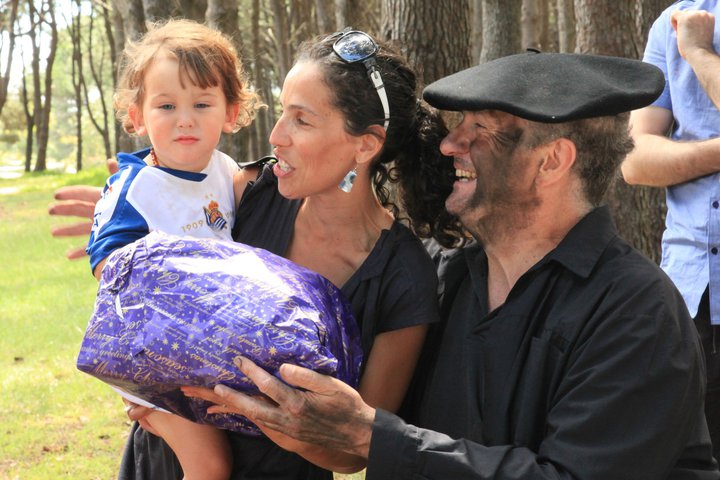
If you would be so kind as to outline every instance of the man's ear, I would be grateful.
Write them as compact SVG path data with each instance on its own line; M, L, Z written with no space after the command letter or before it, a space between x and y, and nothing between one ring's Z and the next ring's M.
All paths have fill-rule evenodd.
M142 113L142 108L134 103L129 106L128 111L128 115L136 134L140 136L143 136L147 134L147 130L144 123L144 119Z
M541 146L542 152L541 160L536 181L540 185L548 185L554 183L568 175L576 159L576 146L571 140L562 137L552 141L545 145Z
M236 123L238 116L239 116L240 106L239 104L231 104L227 106L225 120L222 131L225 133L235 133L240 128L237 128Z
M359 164L369 163L374 159L383 148L386 137L386 131L379 125L373 125L369 127L367 132L357 137L358 141L358 147L355 160Z

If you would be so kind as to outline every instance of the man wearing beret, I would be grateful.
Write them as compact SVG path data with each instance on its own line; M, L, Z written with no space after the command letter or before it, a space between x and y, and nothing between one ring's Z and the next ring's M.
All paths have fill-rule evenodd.
M607 208L599 205L621 162L634 145L628 134L628 111L650 104L662 90L664 82L661 71L640 61L588 55L528 53L498 59L439 80L424 89L424 99L440 109L462 112L462 120L443 141L440 149L453 160L457 178L446 204L448 211L458 216L477 242L449 256L442 268L444 323L433 335L425 353L414 426L396 416L367 406L355 391L333 379L287 364L280 369L284 380L301 389L291 389L243 358L241 368L275 403L244 396L221 386L215 388L222 402L232 406L265 428L322 447L346 451L367 459L366 479L568 479L599 480L720 479L703 414L704 363L696 331L680 294L658 267L618 237Z
M720 312L720 140L720 60L714 48L720 48L720 30L715 28L720 12L718 0L684 0L675 3L661 14L652 26L644 56L645 61L663 70L666 80L665 90L654 103L631 114L632 135L637 147L621 166L626 182L666 188L667 213L662 243L661 267L672 279L682 294L701 337L707 368L706 415L716 458L720 458Z

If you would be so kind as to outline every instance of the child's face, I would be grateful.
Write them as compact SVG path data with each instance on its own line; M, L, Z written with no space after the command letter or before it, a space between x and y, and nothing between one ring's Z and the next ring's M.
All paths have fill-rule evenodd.
M147 71L144 80L145 93L142 105L134 105L130 107L129 114L138 135L148 135L155 152L157 159L161 166L182 170L198 172L206 167L214 150L218 143L222 132L231 133L234 128L239 109L238 105L228 105L224 94L220 86L204 89L194 85L189 79L183 78L184 89L181 84L179 64L176 60L166 57L161 57L153 61Z

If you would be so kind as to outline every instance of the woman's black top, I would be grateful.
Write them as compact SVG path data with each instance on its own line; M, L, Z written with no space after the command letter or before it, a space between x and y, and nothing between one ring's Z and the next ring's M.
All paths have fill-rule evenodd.
M402 328L436 322L439 318L437 302L437 280L435 266L421 243L406 226L395 220L390 229L383 231L368 257L341 289L349 301L362 333L363 352L367 355L377 334ZM291 242L296 217L303 200L287 200L277 191L277 180L270 167L264 167L257 180L248 185L238 208L233 236L236 241L268 250L284 257ZM332 473L314 466L297 455L283 450L265 437L252 437L228 431L233 451L233 480L277 479L288 480L309 480L332 479ZM144 431L135 423L126 446L118 479L123 480L174 480L182 478L182 472L173 453L163 440Z

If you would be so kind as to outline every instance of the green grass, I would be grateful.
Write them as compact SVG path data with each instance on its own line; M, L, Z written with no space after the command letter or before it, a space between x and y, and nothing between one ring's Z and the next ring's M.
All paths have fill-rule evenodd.
M66 250L81 243L79 239L56 239L50 236L50 227L77 220L51 217L46 213L55 189L68 184L102 184L106 174L103 166L97 166L75 175L54 173L28 174L20 178L0 181L0 480L65 479L114 479L129 428L119 397L101 382L76 370L75 361L80 341L91 312L97 285L86 260L69 261L63 256ZM363 473L350 476L337 475L337 479L358 480L364 478Z
M31 174L13 180L0 180L0 350L0 479L113 479L129 425L124 417L120 400L102 383L76 370L75 363L79 342L92 309L96 286L86 261L69 262L63 255L68 248L81 242L76 239L55 239L50 236L50 226L73 220L48 217L47 212L54 188L71 183L101 184L106 174L101 167L77 175Z

